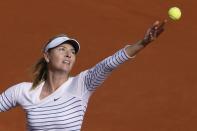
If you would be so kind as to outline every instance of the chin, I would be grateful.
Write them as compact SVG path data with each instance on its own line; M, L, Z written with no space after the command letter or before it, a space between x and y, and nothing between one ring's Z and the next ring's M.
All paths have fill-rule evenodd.
M62 66L58 69L64 72L68 73L72 70L72 66Z
M69 68L65 68L61 69L63 72L67 72L66 73L71 71L71 69Z

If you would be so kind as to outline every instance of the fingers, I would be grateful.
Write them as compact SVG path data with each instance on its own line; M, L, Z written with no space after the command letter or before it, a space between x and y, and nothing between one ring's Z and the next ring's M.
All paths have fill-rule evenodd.
M166 18L165 20L164 20L159 24L158 29L163 28L164 28L164 27L167 22Z
M162 20L164 21L159 22L161 21L155 21L152 26L148 29L144 37L143 41L147 44L153 41L164 31L164 27L167 21L168 20Z
M153 27L157 26L161 23L159 21L155 21L153 24Z
M157 38L164 30L164 28L162 28L159 30L158 31L156 35Z
M156 37L157 37L164 31L164 27L167 22L166 18L165 20L162 21L157 30L157 34Z
M152 35L153 40L157 38L164 30L164 27L167 21L166 19L161 22L157 21L156 21L153 25L151 29L150 33L154 35Z
M165 20L161 21L162 22L158 21L154 22L152 26L152 29L155 30L162 28L164 28L164 27L167 22L166 18Z

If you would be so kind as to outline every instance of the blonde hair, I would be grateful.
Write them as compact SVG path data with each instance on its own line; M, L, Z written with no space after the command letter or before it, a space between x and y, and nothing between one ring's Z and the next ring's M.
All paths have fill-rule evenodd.
M43 57L39 59L33 67L32 74L33 72L33 80L32 89L33 89L37 86L42 82L46 80L47 78L47 74L48 70L47 63Z

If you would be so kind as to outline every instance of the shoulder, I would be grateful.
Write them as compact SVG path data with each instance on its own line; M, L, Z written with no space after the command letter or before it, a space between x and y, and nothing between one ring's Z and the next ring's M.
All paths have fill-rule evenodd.
M16 98L19 98L17 97L23 93L23 92L27 92L31 87L32 84L29 82L23 82L15 84L14 84L8 88L5 92L6 94Z
M87 70L85 70L79 73L76 77L82 77L86 76L89 70L88 68Z
M81 72L75 76L71 77L72 78L72 82L78 82L76 81L80 82L84 81L84 79L88 72L88 70L86 70Z
M69 87L70 87L67 91L76 96L81 97L82 97L85 92L86 92L85 83L85 77L87 74L88 70L86 70L81 72L75 76L70 78L70 80Z
M8 89L15 90L19 90L17 91L21 90L19 91L25 90L29 90L31 88L32 84L31 82L20 82L22 83L18 83L13 85Z
M27 87L31 87L32 85L32 83L30 82L20 82L22 83L18 83L12 86L13 87L22 87L20 88Z

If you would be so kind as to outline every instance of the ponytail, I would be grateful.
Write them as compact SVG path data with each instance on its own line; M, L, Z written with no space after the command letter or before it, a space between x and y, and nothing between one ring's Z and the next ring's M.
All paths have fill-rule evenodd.
M35 87L39 85L39 84L47 79L47 73L48 69L47 67L47 63L44 58L40 58L37 62L33 67L33 73L32 71L33 75L33 80L32 89L37 88Z

